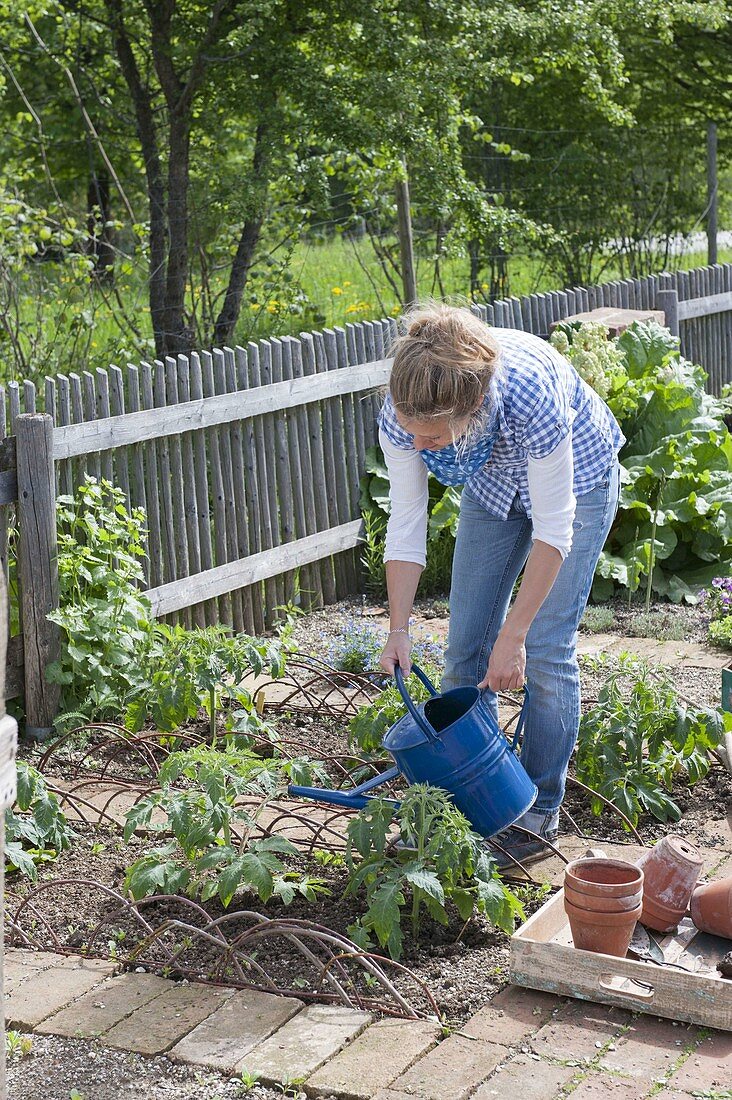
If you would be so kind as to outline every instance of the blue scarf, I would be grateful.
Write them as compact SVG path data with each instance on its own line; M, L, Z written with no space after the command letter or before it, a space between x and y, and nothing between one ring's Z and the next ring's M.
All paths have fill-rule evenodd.
M498 426L496 422L474 443L460 449L459 455L455 444L436 450L420 450L419 454L430 472L444 485L451 486L463 485L489 462L494 445L499 433Z

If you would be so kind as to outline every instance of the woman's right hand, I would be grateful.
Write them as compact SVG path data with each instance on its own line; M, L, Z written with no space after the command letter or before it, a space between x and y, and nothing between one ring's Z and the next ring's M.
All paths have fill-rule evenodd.
M399 631L390 633L388 637L380 658L380 667L387 673L393 677L396 664L400 667L405 677L411 672L411 637L406 633Z

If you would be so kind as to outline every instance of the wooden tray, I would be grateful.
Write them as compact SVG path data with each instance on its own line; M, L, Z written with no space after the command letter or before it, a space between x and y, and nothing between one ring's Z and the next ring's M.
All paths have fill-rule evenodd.
M564 907L564 895L561 889L512 936L509 978L514 984L566 996L608 1004L732 1032L732 980L722 978L715 965L732 947L732 941L700 933L689 919L685 919L673 935L654 934L666 960L698 968L695 972L680 967L616 957L574 949Z

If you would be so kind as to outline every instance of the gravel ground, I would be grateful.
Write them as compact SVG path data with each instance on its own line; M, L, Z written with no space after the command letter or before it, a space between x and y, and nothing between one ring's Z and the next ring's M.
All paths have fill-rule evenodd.
M174 1064L164 1057L147 1058L133 1053L112 1050L94 1042L33 1035L31 1053L8 1062L8 1100L119 1100L127 1096L142 1100L226 1100L247 1096L248 1100L282 1100L282 1093L258 1085L246 1090L240 1080L230 1079L218 1074Z

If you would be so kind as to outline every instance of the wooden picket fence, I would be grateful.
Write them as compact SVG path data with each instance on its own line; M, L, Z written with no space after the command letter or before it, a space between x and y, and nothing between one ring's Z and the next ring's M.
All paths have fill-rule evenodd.
M223 621L238 631L259 632L272 624L276 609L299 598L303 604L322 605L359 590L360 521L359 488L368 448L375 442L379 392L389 373L388 348L396 329L395 320L379 320L192 355L47 379L42 395L29 381L0 388L0 553L14 591L19 629L8 646L7 697L25 690L28 727L42 737L54 720L54 695L43 674L56 644L46 616L57 600L55 495L72 493L87 475L110 480L122 489L130 505L144 508L148 520L146 586L155 614L202 626ZM487 323L547 335L554 321L602 306L664 310L670 327L680 335L683 353L707 368L713 393L732 378L732 265L724 264L690 271L514 298L474 308Z

